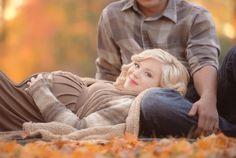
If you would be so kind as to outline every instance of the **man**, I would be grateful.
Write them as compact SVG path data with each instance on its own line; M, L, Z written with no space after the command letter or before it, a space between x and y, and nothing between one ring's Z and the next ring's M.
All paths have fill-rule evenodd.
M173 136L186 136L190 134L194 135L209 134L219 129L219 119L221 124L228 127L227 122L223 119L219 118L216 106L216 95L219 46L214 25L209 12L201 7L182 0L122 0L109 4L103 11L100 18L98 29L98 57L96 61L97 71L96 78L110 80L114 81L120 72L121 65L130 62L130 58L133 54L138 53L145 49L152 48L160 48L169 52L180 60L188 69L192 77L192 81L189 85L188 92L186 98L182 97L174 91L167 89L156 89L148 92L142 101L140 121L140 137L156 137L172 135Z

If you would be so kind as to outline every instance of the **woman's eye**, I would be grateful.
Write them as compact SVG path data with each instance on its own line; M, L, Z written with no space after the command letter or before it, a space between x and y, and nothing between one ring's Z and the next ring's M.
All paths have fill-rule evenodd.
M150 78L152 78L152 74L148 72L145 72L145 75Z
M134 64L135 68L138 69L140 67L139 64L135 63Z

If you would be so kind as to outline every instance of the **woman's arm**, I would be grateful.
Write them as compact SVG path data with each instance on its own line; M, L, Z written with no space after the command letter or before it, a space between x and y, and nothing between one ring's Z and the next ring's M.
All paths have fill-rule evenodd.
M30 93L44 118L46 122L54 121L64 123L72 126L78 129L82 129L91 127L113 125L125 122L125 120L128 114L129 108L133 100L133 99L125 97L117 100L113 100L110 102L111 106L92 113L89 115L81 119L78 118L76 114L75 114L64 106L53 94L50 89L52 87L51 82L53 77L53 73L49 74L50 75L45 75L39 74L36 78L32 78L30 83L28 83L30 87L26 90Z
M125 98L115 99L109 102L111 106L108 107L92 113L87 116L83 118L76 124L76 128L82 129L91 127L102 126L116 125L117 124L124 123L128 115L129 109L133 101L133 99L128 97L123 97Z
M51 91L50 89L52 86L53 73L49 73L51 74L40 74L35 78L31 78L31 81L27 84L30 86L26 89L28 92L32 97L35 103L38 107L40 111L46 122L56 121L57 122L61 122L70 125L74 127L78 123L79 119L76 114L75 114L64 106L54 95Z

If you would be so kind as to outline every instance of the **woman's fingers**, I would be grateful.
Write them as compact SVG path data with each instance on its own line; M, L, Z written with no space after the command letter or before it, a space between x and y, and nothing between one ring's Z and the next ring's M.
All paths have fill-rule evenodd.
M35 77L30 78L30 80L31 81L27 82L28 87L30 87L36 83L38 81L42 79L43 79L43 78L42 74L40 74Z

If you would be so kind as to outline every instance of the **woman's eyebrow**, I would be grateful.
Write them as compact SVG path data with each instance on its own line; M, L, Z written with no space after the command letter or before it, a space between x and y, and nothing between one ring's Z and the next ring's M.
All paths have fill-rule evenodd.
M144 68L145 71L148 71L152 73L155 72L149 68Z

